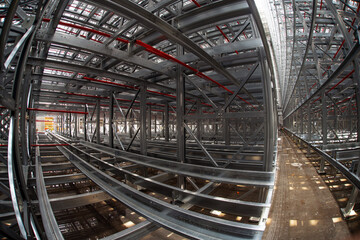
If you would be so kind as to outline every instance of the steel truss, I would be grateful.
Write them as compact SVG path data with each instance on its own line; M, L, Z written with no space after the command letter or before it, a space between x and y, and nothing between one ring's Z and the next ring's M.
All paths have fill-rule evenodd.
M358 166L360 133L359 86L360 81L359 72L359 13L360 5L358 1L332 1L328 0L306 1L298 1L276 1L276 8L280 16L284 16L288 42L287 47L287 56L288 68L280 69L282 92L283 114L284 125L291 134L301 139L301 144L308 147L308 154L312 148L321 156L319 173L329 173L330 168L325 165L330 164L337 170L334 174L341 172L351 183L354 189L346 196L348 202L343 212L345 217L350 216L354 210L355 203L359 202L358 190L359 172Z
M264 230L272 195L275 174L277 114L275 100L275 78L278 72L271 57L274 50L267 42L268 33L263 27L257 8L253 1L238 0L212 1L165 0L161 1L95 1L91 0L15 1L3 4L4 20L0 37L1 77L1 110L9 116L1 115L2 163L7 172L0 182L9 207L0 213L2 222L9 225L0 228L2 233L24 238L68 239L94 237L108 239L132 239L144 236L161 227L190 238L199 239L231 239L235 237L260 239ZM54 118L54 130L44 133L38 127L47 120L44 116Z

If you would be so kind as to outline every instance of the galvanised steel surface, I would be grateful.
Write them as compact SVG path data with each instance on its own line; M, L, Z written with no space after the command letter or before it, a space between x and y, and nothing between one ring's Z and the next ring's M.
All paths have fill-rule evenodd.
M6 234L17 234L25 238L32 236L51 239L72 238L76 235L109 239L141 237L161 227L185 236L199 239L240 237L258 239L262 236L270 206L275 173L277 114L276 94L277 80L285 87L283 99L286 114L304 78L301 72L309 70L307 59L314 56L316 44L307 47L297 43L302 38L312 41L316 20L308 27L302 12L311 12L311 5L305 2L293 9L292 18L286 12L286 29L293 29L295 51L290 58L296 73L285 69L284 57L289 58L280 48L269 43L270 32L263 24L254 1L236 0L225 1L185 0L142 1L44 0L40 1L14 1L2 5L4 22L0 39L2 109L0 134L3 145L8 145L7 158L1 157L8 170L9 189L17 224L6 228ZM132 219L133 227L106 218L118 213L127 219L132 217L119 209L130 210L142 217L143 222ZM54 131L47 137L42 134L44 125L53 120ZM45 150L35 146L37 136L47 145ZM282 79L296 75L297 79L286 85ZM85 231L87 223L96 228L96 232ZM307 29L301 37L297 32L301 25ZM69 185L74 190L74 195L66 195ZM289 27L292 19L297 19L293 28ZM290 4L284 1L283 8L288 8ZM111 207L102 210L104 204Z
M306 1L275 1L273 6L278 12L277 16L284 16L287 38L292 40L292 46L287 48L288 52L287 57L288 64L286 69L279 67L280 83L282 94L283 120L287 130L299 137L310 147L331 155L335 159L324 157L320 164L320 173L325 173L325 162L329 163L346 176L352 176L359 182L359 172L357 168L359 155L357 151L360 139L359 80L359 44L359 15L360 5L358 1L334 1L328 0ZM352 193L348 196L348 203L343 212L345 217L350 215L356 202L358 191L357 185L352 181L354 185Z

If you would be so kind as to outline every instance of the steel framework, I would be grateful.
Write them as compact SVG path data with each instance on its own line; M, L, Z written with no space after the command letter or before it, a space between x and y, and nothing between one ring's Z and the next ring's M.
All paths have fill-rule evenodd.
M194 239L260 239L268 216L274 184L277 134L277 100L281 93L276 93L277 80L283 88L285 123L289 124L295 113L291 111L298 102L298 89L304 89L305 76L295 74L314 70L306 66L322 47L314 43L300 56L307 32L313 32L315 23L325 30L327 22L312 22L311 27L307 26L301 43L297 32L308 19L298 19L296 15L311 12L310 2L294 1L294 6L299 5L292 17L288 15L289 1L281 3L288 33L292 19L296 19L293 36L297 51L292 54L290 69L286 69L288 54L270 42L272 38L279 42L284 35L272 37L261 16L253 0L105 0L40 0L30 1L14 0L1 3L0 65L1 69L0 123L1 191L0 234L11 239L73 239L77 238L138 239L160 228ZM328 68L326 76L337 78L350 73L348 69L349 61L356 61L358 43L346 42L347 49L337 54L337 62L343 55L344 61L339 66L340 70ZM336 85L324 81L317 83L331 89L342 86L359 74L357 69L353 74ZM48 121L46 117L54 118L54 129L44 132L39 127ZM338 44L342 33L341 28L334 30L330 46ZM353 6L344 9L344 17L350 18ZM325 16L332 16L331 8L326 8ZM331 47L325 51L328 55L333 51ZM277 1L271 8L279 8ZM300 58L303 66L296 65ZM354 102L355 96L347 101ZM314 39L308 33L307 39Z
M360 118L359 69L359 30L360 24L359 19L360 1L332 1L328 0L300 1L294 1L275 1L273 8L278 12L274 16L284 19L282 27L286 35L282 37L288 39L286 47L286 55L287 67L279 66L284 126L286 132L299 142L301 147L307 147L309 155L313 152L320 156L319 173L324 174L331 174L335 179L339 174L346 177L351 187L345 197L347 203L342 210L344 217L348 217L360 209L354 209L355 204L360 202L358 194L360 169L359 164ZM278 50L277 55L281 57L282 52Z

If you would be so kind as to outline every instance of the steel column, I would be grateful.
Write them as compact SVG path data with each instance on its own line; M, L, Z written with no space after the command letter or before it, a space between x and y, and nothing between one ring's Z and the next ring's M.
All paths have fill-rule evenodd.
M179 64L177 67L176 78L176 120L177 142L177 160L182 163L186 163L186 140L184 123L185 107L185 79L182 73L183 72L182 68ZM178 187L185 190L185 185L186 181L183 176L178 176ZM177 45L177 56L182 56L184 50L182 46Z
M95 128L96 134L96 140L99 145L101 143L100 128L100 108L101 110L100 102L100 98L97 98L96 113L96 130Z
M151 107L150 104L147 108L147 115L148 113L147 122L148 122L147 127L147 132L148 130L147 137L150 141L151 139L152 125L151 120L152 122L151 115Z
M145 84L144 84L139 88L141 88L140 93L140 153L144 155L147 155L147 137L146 131L147 123L146 125L147 115L147 104L146 106L147 98L147 88Z
M84 114L83 117L83 124L84 136L84 140L87 141L87 114ZM88 112L88 109L86 105L85 104L84 111L84 112Z
M78 121L77 114L74 114L74 138L77 139L78 135Z
M108 137L109 135L109 145L112 149L114 146L114 141L113 130L114 132L113 126L114 110L113 106L114 104L114 94L112 91L110 95L109 113L109 123L108 121L109 132ZM116 132L115 133L116 135Z
M197 114L199 117L196 122L197 126L197 130L196 135L198 140L201 142L202 139L203 125L201 120L200 117L202 114L202 105L200 100L198 98L197 103Z
M169 142L169 129L170 131L169 126L169 103L166 101L164 105L164 128L165 134L164 132L165 137L165 141Z
M321 105L322 111L322 136L323 146L324 148L327 144L327 112L326 95L325 90L323 90L322 95ZM323 174L325 173L324 169L325 163L325 161L322 157L320 163L320 168L318 171L318 173Z

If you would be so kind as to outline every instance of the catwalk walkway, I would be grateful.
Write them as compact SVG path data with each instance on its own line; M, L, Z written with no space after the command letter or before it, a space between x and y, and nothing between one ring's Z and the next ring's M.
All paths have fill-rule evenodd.
M349 239L349 231L346 223L342 220L338 206L336 202L328 188L306 157L288 137L281 135L278 151L278 173L273 202L263 239L267 240L274 239L315 239L319 240L344 239Z

